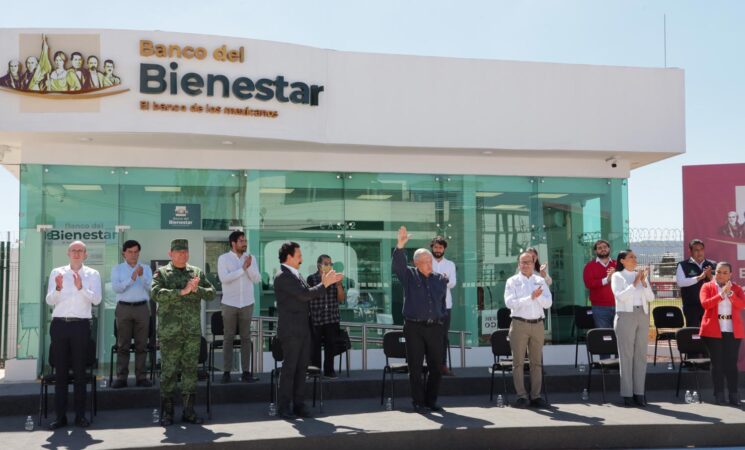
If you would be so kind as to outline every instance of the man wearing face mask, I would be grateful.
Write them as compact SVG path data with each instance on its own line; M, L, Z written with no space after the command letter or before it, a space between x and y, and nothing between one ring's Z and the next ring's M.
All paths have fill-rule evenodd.
M405 344L409 369L409 375L414 412L423 413L430 411L444 411L437 403L437 399L442 373L436 369L442 367L443 345L444 341L446 309L447 277L433 271L432 254L429 250L422 248L415 250L413 258L414 268L408 266L404 248L410 237L405 226L401 226L398 232L396 247L393 252L392 269L402 284L404 295L404 304L403 308ZM423 361L425 356L430 369L425 387L422 376Z
M324 377L331 379L337 378L334 368L334 347L339 335L340 327L339 303L347 299L341 280L325 289L323 294L310 300L310 311L313 330L313 338L311 356L311 365L321 368L321 346L323 346L324 355L323 362L323 369ZM333 265L331 258L327 255L318 256L317 265L318 271L307 278L308 285L312 287L322 283L322 277L332 269Z

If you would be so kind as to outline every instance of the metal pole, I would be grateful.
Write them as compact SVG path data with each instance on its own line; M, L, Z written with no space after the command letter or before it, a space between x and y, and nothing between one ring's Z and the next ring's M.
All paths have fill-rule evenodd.
M363 322L362 329L362 370L367 370L367 324Z
M257 353L256 358L256 364L258 368L258 373L263 373L263 320L262 316L258 316L258 322L257 335L258 345L256 345L256 349Z
M6 290L9 290L10 274L10 264L6 264L5 251L6 242L0 242L0 308L3 312L2 321L2 336L0 336L0 342L1 350L0 357L4 362L7 358L7 346L8 324L8 302L5 295ZM8 243L9 245L10 237L8 232Z
M461 367L464 368L466 367L465 337L465 333L462 329L460 332L460 351Z

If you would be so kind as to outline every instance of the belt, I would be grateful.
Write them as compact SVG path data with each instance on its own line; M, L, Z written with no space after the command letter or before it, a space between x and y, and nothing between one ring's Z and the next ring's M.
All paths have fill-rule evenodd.
M405 319L406 323L407 322L424 325L429 326L438 325L442 325L445 323L441 320L435 319L413 320L415 319Z
M149 302L145 300L145 301L132 302L120 301L118 303L123 305L132 306L137 306L144 305L148 303Z
M66 322L68 322L89 321L90 319L85 318L71 317L53 317L53 321Z
M732 319L732 315L718 315L719 320L730 320Z
M526 319L519 317L512 317L513 320L515 320L532 324L535 324L543 322L544 320L543 318L535 319Z

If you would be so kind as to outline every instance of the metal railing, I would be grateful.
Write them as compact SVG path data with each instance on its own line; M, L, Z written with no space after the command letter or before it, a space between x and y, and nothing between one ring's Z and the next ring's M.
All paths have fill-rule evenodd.
M402 325L368 323L350 322L341 322L340 326L345 328L350 337L351 342L361 344L362 371L368 369L368 352L370 344L383 344L382 335L380 338L367 336L369 330L404 330ZM260 316L252 318L251 333L254 354L252 358L254 373L264 373L263 357L265 340L276 336L276 329L277 317ZM450 345L450 348L460 348L460 367L466 367L466 350L472 348L466 345L466 337L472 333L464 330L449 330L449 335L455 335L459 337L459 345ZM268 324L275 324L271 329L265 329ZM359 329L359 333L350 333L355 329Z

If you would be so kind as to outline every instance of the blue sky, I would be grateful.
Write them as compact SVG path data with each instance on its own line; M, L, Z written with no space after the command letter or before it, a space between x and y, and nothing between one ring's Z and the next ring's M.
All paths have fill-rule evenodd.
M5 8L0 16L0 27L38 27L151 29L232 36L302 44L317 47L351 51L648 67L663 67L663 15L667 16L667 65L685 69L687 154L633 171L629 183L630 225L637 228L682 228L681 166L685 165L744 162L745 124L745 26L745 1L570 0L500 1L379 0L366 2L345 0L287 1L131 1L124 3L85 3L85 13L61 7L59 1L35 1L32 7ZM17 181L0 168L0 230L17 229Z

